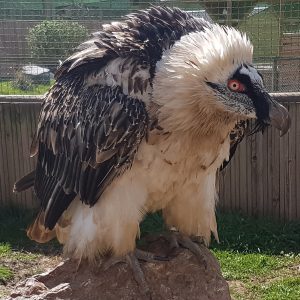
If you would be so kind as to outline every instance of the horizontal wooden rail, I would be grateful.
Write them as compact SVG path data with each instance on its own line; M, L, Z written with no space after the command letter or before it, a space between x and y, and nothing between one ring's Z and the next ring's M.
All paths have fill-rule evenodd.
M300 177L300 93L272 93L273 98L282 103L288 108L292 119L292 125L288 134L280 139L278 131L272 128L268 128L263 135L259 133L245 138L238 148L236 154L231 162L220 175L220 197L219 206L225 211L240 211L248 215L257 216L267 216L285 220L300 220L300 185L297 181ZM35 164L35 159L29 157L29 150L33 135L36 129L36 124L43 96L27 96L19 95L7 96L1 95L0 101L0 207L13 204L22 207L32 208L38 204L32 191L16 194L12 192L13 185L15 181L33 169Z
M0 95L0 103L26 103L30 102L31 103L42 102L43 99L43 95ZM270 94L276 101L283 102L300 102L300 92L288 92L286 93L270 93Z

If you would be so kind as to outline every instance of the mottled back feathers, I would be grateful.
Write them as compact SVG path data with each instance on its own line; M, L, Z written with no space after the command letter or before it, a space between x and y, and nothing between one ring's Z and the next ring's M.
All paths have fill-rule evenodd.
M194 31L203 30L203 26L210 26L207 22L201 19L197 19L178 9L153 7L148 10L138 12L129 16L123 22L115 22L109 25L104 25L102 31L94 33L92 39L79 46L78 52L67 59L59 68L56 74L56 82L45 97L39 119L38 128L31 147L31 156L37 155L37 162L34 179L34 189L41 203L46 228L52 229L64 211L77 195L85 204L94 205L104 191L115 178L131 166L136 152L140 143L147 133L149 120L144 103L135 97L135 93L143 93L148 79L150 85L155 73L156 63L161 59L163 52L171 47L181 36ZM128 82L128 95L122 88L123 83L107 85L106 81L98 81L99 70L105 69L105 76L117 76L105 68L112 60L118 58L124 59L123 66L131 63L131 71ZM135 81L131 83L129 79L142 69L147 70L149 74L146 81L142 81L139 76L135 76ZM33 183L32 181L21 186L28 187ZM118 73L127 71L120 66ZM92 78L92 81L86 82L86 78Z
M169 49L182 36L191 32L203 30L204 26L208 27L210 23L202 19L196 18L181 10L176 8L172 9L167 7L152 7L152 8L132 14L126 17L124 21L104 25L102 31L94 33L92 39L79 46L80 51L67 59L61 66L56 74L56 79L62 75L67 73L84 70L84 72L90 72L97 71L111 60L118 57L125 58L133 58L140 63L150 65L151 78L154 76L156 63L161 59L164 50Z
M38 151L38 158L34 188L42 204L42 208L46 211L45 224L50 230L77 194L85 204L93 205L113 179L129 167L139 144L146 133L148 121L144 105L141 101L126 96L121 92L119 87L112 88L103 86L82 88L82 78L76 77L70 82L69 78L58 81L46 97L41 114L37 132L32 146L33 154Z

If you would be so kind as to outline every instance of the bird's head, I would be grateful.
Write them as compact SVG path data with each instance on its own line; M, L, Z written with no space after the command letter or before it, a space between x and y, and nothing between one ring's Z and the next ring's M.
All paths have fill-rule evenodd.
M266 90L264 86L262 75L250 64L243 63L223 82L213 82L205 81L214 94L217 100L224 105L224 109L238 115L244 116L248 118L256 118L260 127L271 125L280 130L282 136L286 133L290 127L290 123L291 123L289 114L286 108L277 102L273 100Z
M157 75L155 81L159 93L158 102L170 112L169 117L167 110L162 109L162 116L172 127L187 129L193 124L199 127L199 122L207 124L208 119L213 117L222 126L222 117L225 120L256 119L261 127L272 125L278 129L284 134L288 131L291 122L287 109L271 98L264 85L262 76L252 64L253 46L246 36L235 29L214 24L202 31L189 34L181 38L164 56L157 69Z

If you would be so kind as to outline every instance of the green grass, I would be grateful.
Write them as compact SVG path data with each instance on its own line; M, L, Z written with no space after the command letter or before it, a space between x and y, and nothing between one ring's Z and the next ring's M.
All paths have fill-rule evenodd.
M257 253L247 253L249 254L235 252L218 250L214 250L214 253L220 262L223 271L223 275L226 280L241 280L245 282L250 279L254 276L264 276L269 274L284 267L287 267L294 261L288 257L281 256L269 255Z
M299 247L300 243L300 223L292 222L285 224L266 219L259 219L247 218L237 215L225 214L218 217L220 244L213 242L211 247L214 254L219 260L224 278L229 282L233 299L270 299L274 300L289 299L299 299L299 288L293 288L293 283L298 282L300 278L298 270L300 263Z
M4 283L4 284L10 280L12 277L13 279L13 273L8 267L2 266L0 264L0 283Z
M299 273L300 259L299 251L300 239L300 223L292 223L284 224L264 219L245 218L239 215L225 214L219 214L218 219L220 243L213 242L211 246L212 251L219 261L224 278L229 282L232 298L244 300L250 299L275 300L286 300L300 299L300 277ZM49 256L49 261L56 259L62 248L56 241L41 245L31 241L26 237L26 228L33 219L35 212L31 212L12 209L2 210L0 214L0 297L8 294L7 290L1 294L1 284L8 286L27 276L43 271L43 264L40 262ZM141 232L142 238L149 233L164 231L165 227L160 214L156 213L147 217L141 225ZM19 270L28 270L20 274Z
M11 253L11 246L7 243L2 242L0 245L0 257L6 255L7 255Z
M255 290L257 295L263 300L270 300L285 299L296 300L300 299L300 277L295 278L291 277L289 277L279 280L278 280L269 284L265 284L261 286L257 286L253 289Z
M14 87L11 81L3 81L5 82L0 82L0 95L41 95L48 91L48 90L51 86L53 82L50 82L52 83L48 85L42 84L34 84L32 89L28 90L24 90L17 88Z
M285 224L265 218L257 219L245 217L235 214L218 214L218 230L220 238L220 244L213 242L212 246L214 249L234 251L244 253L262 253L270 255L282 255L292 253L299 254L300 236L299 234L300 230L300 222L290 222Z
M11 208L9 209L1 209L0 214L0 294L0 298L7 296L10 292L11 286L20 280L45 270L48 266L52 266L57 259L57 255L61 253L61 248L56 241L45 244L38 244L28 239L26 235L26 227L32 222L35 212L32 212Z
M36 254L25 251L23 248L18 248L13 249L11 245L12 244L0 242L0 283L5 284L7 283L14 278L15 274L17 270L18 266L23 266L39 258L39 254Z
M33 253L46 254L56 252L60 249L59 244L55 241L45 244L39 244L28 239L26 234L26 230L29 225L34 219L36 215L37 211L35 210L27 211L29 210L22 210L14 208L10 208L6 209L2 209L0 212L0 255L6 252L11 253L11 249L13 251L21 252L20 251Z
M244 217L236 214L218 214L218 228L220 240L219 245L216 241L212 241L211 250L218 259L220 263L223 276L230 284L232 298L244 300L249 299L265 299L280 300L299 299L299 288L293 288L293 284L299 281L300 277L297 271L300 265L300 257L299 253L300 247L300 223L293 222L285 224L266 219L257 219ZM141 226L142 232L142 236L150 232L161 231L165 230L160 214L154 214L145 219Z

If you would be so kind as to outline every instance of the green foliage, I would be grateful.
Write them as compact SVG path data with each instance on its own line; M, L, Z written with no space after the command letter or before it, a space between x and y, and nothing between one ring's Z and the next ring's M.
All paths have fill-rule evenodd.
M268 9L264 11L242 20L238 26L238 29L247 34L253 44L254 48L254 58L264 58L275 57L279 55L279 51L280 33L278 29L280 27L278 17L276 13L272 9Z
M8 81L0 82L0 95L42 95L46 92L47 92L54 82L54 80L52 80L49 85L47 84L32 84L32 88L30 89L23 89L16 85L14 81Z
M155 212L157 213L149 214L148 214L140 225L141 234L141 238L142 238L148 234L150 234L162 232L166 230L162 216L161 212Z
M57 64L59 60L63 60L70 55L79 44L88 36L88 32L86 28L78 23L74 22L55 20L49 21L44 21L34 27L30 29L27 38L32 57L42 64L50 67L54 64Z
M236 21L242 19L250 13L254 8L258 1L259 0L234 0L236 1L231 1L232 9L231 14L232 20ZM208 0L204 1L201 1L205 3L205 7L210 15L215 21L223 23L226 22L226 14L224 14L224 11L227 7L228 1L215 1Z
M13 82L12 80L12 87L16 89L18 89L22 91L30 91L33 89L33 85L31 80L24 74L20 71L17 71L15 75L15 78Z

